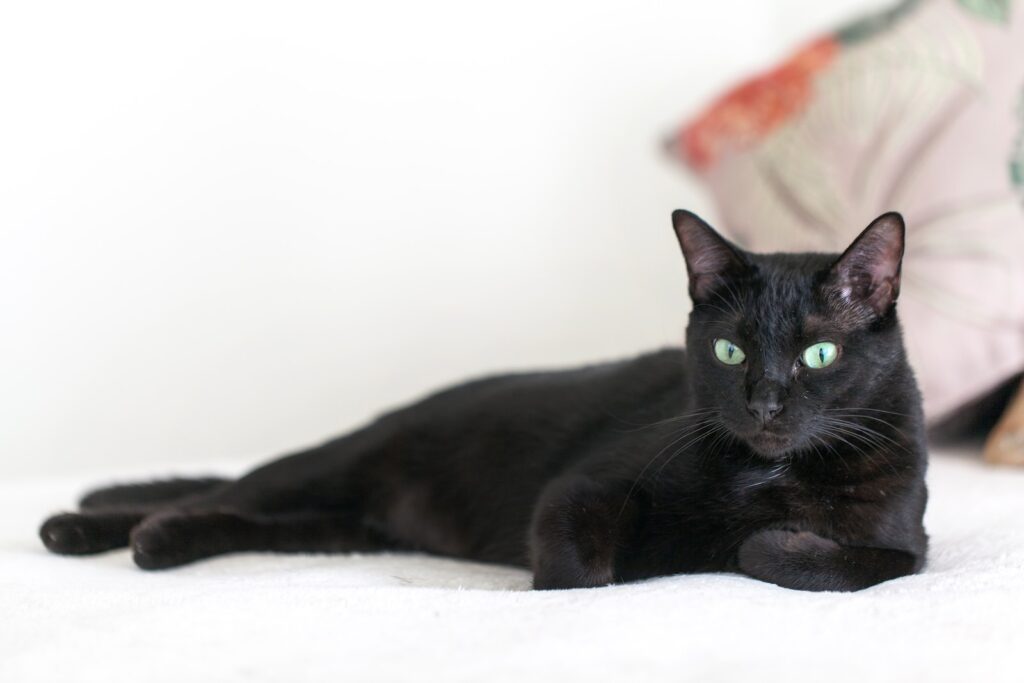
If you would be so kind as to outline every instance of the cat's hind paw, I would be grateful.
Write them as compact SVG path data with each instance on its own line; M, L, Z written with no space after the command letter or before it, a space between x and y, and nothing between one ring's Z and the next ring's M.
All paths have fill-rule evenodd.
M127 542L128 530L121 525L115 529L108 519L89 515L72 513L63 513L51 517L44 522L40 529L39 534L44 546L52 552L65 555L90 555L125 546Z
M132 532L130 546L135 564L142 569L152 570L169 568L185 564L193 559L188 551L189 542L184 530L184 520L171 517L146 521Z
M131 532L131 547L135 564L143 569L156 570L175 567L217 555L235 551L256 549L252 544L252 525L240 516L229 512L215 511L191 512L176 511L150 516Z

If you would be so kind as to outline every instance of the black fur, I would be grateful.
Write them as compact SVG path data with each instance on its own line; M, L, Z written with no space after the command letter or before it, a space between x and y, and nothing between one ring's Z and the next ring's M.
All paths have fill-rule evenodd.
M753 255L737 249L689 212L675 212L672 219L688 265L693 306L687 333L687 351L672 348L629 360L566 371L508 375L466 383L389 414L350 435L264 465L237 480L178 480L100 490L83 498L80 513L52 516L41 528L42 541L55 553L84 554L131 545L137 565L154 570L234 551L335 552L404 549L531 567L538 589L596 586L682 572L734 571L794 589L855 590L918 571L924 562L927 538L923 528L926 456L919 395L906 360L895 312L904 231L901 217L889 213L873 223L844 255L798 254ZM839 345L839 360L820 370L803 366L801 350L821 340ZM729 366L715 358L714 340L728 338L747 353L744 363Z

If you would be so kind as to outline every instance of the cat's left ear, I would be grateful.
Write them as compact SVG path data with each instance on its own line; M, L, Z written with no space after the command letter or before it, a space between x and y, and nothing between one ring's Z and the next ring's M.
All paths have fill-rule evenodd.
M706 302L718 287L740 276L747 270L747 263L739 249L735 247L698 216L691 212L683 210L675 210L672 215L673 226L686 262L689 280L689 290L692 300L696 303Z
M894 211L876 218L854 241L832 266L826 284L829 294L839 299L843 304L866 308L881 318L891 309L900 293L901 264L904 251L905 235L905 225L902 216Z

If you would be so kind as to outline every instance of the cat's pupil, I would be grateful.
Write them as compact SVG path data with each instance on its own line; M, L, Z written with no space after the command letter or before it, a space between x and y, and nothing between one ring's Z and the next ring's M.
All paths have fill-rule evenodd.
M825 360L825 350L823 346L818 348L818 353L820 362L824 364Z

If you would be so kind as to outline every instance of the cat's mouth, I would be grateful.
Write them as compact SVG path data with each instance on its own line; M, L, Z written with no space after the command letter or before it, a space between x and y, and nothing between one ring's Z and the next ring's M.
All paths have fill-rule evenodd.
M765 427L746 437L745 439L752 449L765 458L777 459L784 457L795 449L794 439L788 431L780 430L775 430Z

